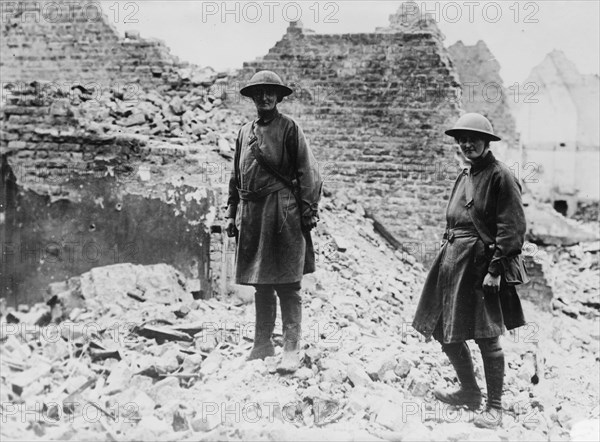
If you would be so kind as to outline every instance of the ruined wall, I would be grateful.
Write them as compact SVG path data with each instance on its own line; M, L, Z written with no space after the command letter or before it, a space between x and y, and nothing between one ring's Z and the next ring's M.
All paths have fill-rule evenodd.
M3 22L0 44L0 75L2 79L0 150L4 183L0 221L2 248L2 294L12 303L38 301L49 282L79 274L93 267L122 262L147 264L167 262L198 282L201 296L213 296L209 284L211 251L209 229L216 217L223 182L211 183L202 172L202 164L216 164L221 157L209 155L212 147L226 153L228 131L223 128L224 112L218 109L220 99L209 91L219 76L214 71L178 62L161 41L142 39L137 32L128 32L123 39L99 8L99 2L39 1L23 0L2 4Z
M40 94L39 86L11 94L6 105L0 108L0 152L2 156L3 180L11 184L3 189L2 221L0 227L2 231L2 293L10 303L39 301L49 283L80 274L94 267L123 262L142 264L169 263L189 277L199 280L201 291L209 295L209 227L215 215L215 198L210 183L190 180L190 176L201 171L198 162L184 157L194 150L132 134L118 133L107 134L90 131L77 117L72 102L58 94Z
M462 88L461 101L461 107L467 112L476 112L484 114L492 123L495 131L504 140L492 144L493 149L501 159L512 161L519 155L519 148L515 122L510 110L509 102L518 96L511 90L507 90L500 75L500 65L485 43L480 40L476 45L470 46L466 45L460 40L448 48L449 52L459 76Z
M392 26L365 34L321 35L306 31L298 24L292 23L283 38L261 59L246 63L238 79L240 84L249 79L254 72L263 69L275 70L296 92L280 106L301 124L314 150L325 177L325 190L337 189L357 199L375 214L417 259L430 260L437 246L444 223L444 207L457 172L452 140L443 134L443 130L453 124L459 114L456 98L458 82L447 53L442 44L442 36L432 23L412 22L413 26L406 25L411 18L396 14L391 17ZM243 103L238 106L252 116L252 103Z
M121 38L107 16L102 13L99 2L81 2L34 0L7 1L2 7L3 17L2 38L0 42L0 69L3 83L12 82L51 81L63 85L81 84L102 89L114 88L132 97L139 88L151 88L165 85L178 66L177 59L170 55L168 48L161 41L141 39L136 33L130 33L127 38Z
M600 200L600 135L598 122L600 118L598 103L600 99L600 78L596 75L581 75L572 62L560 51L553 51L534 69L524 82L535 85L536 89L522 94L521 99L514 104L514 112L523 145L524 160L536 164L539 178L535 186L530 186L533 193L543 199L553 201L567 201L569 216L575 212L578 201L590 202Z
M566 215L572 215L577 208L578 201L597 201L600 196L600 141L598 120L599 82L598 76L582 76L561 51L554 51L539 65L533 69L529 77L523 83L505 88L499 74L500 66L484 42L480 40L475 46L468 46L459 41L448 48L458 72L463 89L461 104L466 111L481 112L491 120L496 131L505 139L501 142L492 144L494 152L513 169L524 185L524 189L543 199L566 204Z

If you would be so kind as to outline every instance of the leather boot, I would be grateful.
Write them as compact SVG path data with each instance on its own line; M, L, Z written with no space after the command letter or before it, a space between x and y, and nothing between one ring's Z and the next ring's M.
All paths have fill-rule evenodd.
M292 373L296 371L300 366L302 362L302 357L300 349L302 314L302 306L300 294L300 283L291 285L283 285L277 289L280 302L283 328L283 350L282 359L277 368L277 372L281 374Z
M503 351L498 342L497 338L488 341L488 346L480 344L486 380L487 392L487 398L486 411L475 417L474 424L478 427L483 428L494 429L502 425L502 399L503 383L505 367L505 360Z
M466 406L470 409L477 409L481 404L482 395L475 378L473 363L469 349L466 343L461 343L445 344L441 347L448 357L456 372L460 385L460 389L452 390L438 389L434 390L434 396L441 401L452 405L461 406Z
M246 360L249 361L257 359L263 359L270 356L274 356L275 352L272 337L275 324L277 302L273 287L269 286L256 286L255 299L255 325L254 344L252 349Z

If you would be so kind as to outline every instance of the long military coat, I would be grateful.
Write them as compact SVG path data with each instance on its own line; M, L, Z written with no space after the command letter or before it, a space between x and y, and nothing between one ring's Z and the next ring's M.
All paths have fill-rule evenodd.
M234 159L234 168L229 185L227 217L234 218L239 234L237 241L235 283L250 285L290 283L300 281L303 274L315 272L315 255L310 233L301 231L301 216L318 215L318 208L322 187L322 181L316 160L301 129L294 120L276 111L269 120L255 119L254 134L265 160L289 180L298 179L301 199L300 208L291 190L259 164L248 145L253 136L253 122L246 123L238 134Z
M414 328L427 337L432 336L442 343L460 342L469 339L489 338L501 335L505 328L511 329L525 324L523 312L515 287L507 285L502 277L499 294L485 294L482 288L484 277L488 272L503 275L506 258L520 253L524 240L526 225L519 183L509 169L494 158L490 151L485 158L470 168L473 185L473 201L472 214L481 220L495 240L495 248L491 251L487 249L478 234L466 209L465 185L468 172L463 172L456 180L446 211L447 225L445 240L426 280L413 323Z

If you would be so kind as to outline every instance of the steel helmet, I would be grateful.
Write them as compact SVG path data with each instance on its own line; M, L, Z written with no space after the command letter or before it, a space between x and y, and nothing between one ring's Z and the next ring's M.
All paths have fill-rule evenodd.
M276 73L266 70L257 72L253 75L249 83L239 91L241 94L251 98L253 89L258 86L267 85L275 87L281 95L283 97L287 96L293 93L293 90L284 84L280 77Z
M485 138L491 141L499 141L502 139L494 134L493 128L489 120L479 113L466 113L457 120L453 128L445 131L445 134L455 137L466 131L479 133L484 135Z

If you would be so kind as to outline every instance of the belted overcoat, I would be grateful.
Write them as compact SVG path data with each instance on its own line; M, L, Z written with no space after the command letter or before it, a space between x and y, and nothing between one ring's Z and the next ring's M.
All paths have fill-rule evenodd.
M318 216L318 208L322 187L322 181L317 162L300 127L292 118L275 111L268 120L258 119L243 126L239 132L236 142L233 171L229 184L227 218L235 218L235 224L239 232L237 239L235 281L239 284L253 285L258 284L277 284L299 282L303 274L315 272L315 254L310 232L302 231L301 216ZM250 148L250 143L253 138L268 163L289 181L296 180L300 205L291 190L261 165Z
M503 275L506 258L519 254L524 242L526 223L521 197L521 188L513 173L490 152L484 158L459 175L454 185L446 210L447 229L441 248L426 279L412 326L427 338L431 336L443 343L459 342L471 339L488 338L502 335L505 326L509 330L525 324L523 312L515 286L507 285L502 277L499 294L484 293L482 286L486 273ZM478 234L470 216L479 218L496 242L491 248L487 248ZM466 186L469 172L472 180L473 204L472 209L467 209Z

